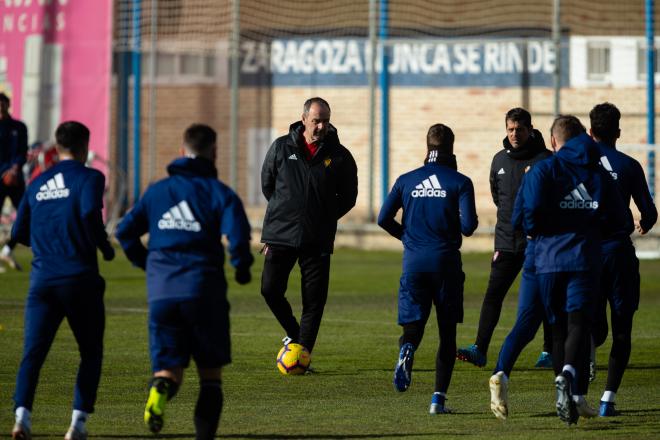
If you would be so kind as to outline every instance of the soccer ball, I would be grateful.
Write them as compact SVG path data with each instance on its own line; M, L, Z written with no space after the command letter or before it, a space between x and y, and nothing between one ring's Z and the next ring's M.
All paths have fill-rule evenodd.
M282 347L277 356L277 366L280 372L285 375L297 375L304 374L308 367L311 361L310 353L304 346L294 343L290 343Z

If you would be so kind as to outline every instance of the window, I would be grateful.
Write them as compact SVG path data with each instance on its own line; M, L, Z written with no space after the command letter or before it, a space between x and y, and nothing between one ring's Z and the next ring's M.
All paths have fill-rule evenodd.
M642 79L646 78L647 68L647 49L646 42L644 41L638 45L637 58L637 64L638 78ZM655 48L654 65L654 72L659 73L658 57L660 54L659 48Z
M218 68L217 64L218 60L215 54L210 54L169 51L159 51L156 54L156 81L170 83L214 83L220 81L217 77ZM152 52L143 52L141 61L142 73L142 81L150 81L151 70ZM120 52L114 52L113 57L113 73L117 75L117 69ZM131 68L131 57L130 54L127 58L129 73Z
M156 59L156 71L158 77L164 76L168 77L173 76L177 73L176 58L175 54L167 53L157 52Z
M587 77L591 80L603 80L607 79L611 71L610 64L610 42L589 42L587 45Z
M203 71L203 65L204 59L202 56L195 54L182 54L180 57L180 71L182 75L202 76L204 72Z

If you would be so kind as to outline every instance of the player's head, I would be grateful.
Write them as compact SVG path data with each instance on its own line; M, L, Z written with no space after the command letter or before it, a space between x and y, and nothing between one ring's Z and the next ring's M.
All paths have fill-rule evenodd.
M188 127L184 133L184 148L186 155L194 157L199 156L210 160L215 161L217 148L217 132L209 126L204 124L193 124Z
M308 143L314 143L323 140L329 127L331 112L329 103L322 98L318 97L313 97L304 102L302 120L304 127L304 136Z
M587 132L585 128L577 117L573 115L559 115L554 119L551 129L551 138L552 146L555 151L559 150L567 141L581 134Z
M427 150L432 151L434 150L446 154L453 154L454 139L455 139L453 131L447 126L443 124L434 124L429 129L427 133Z
M525 144L531 135L533 128L531 121L531 116L529 112L522 108L514 108L508 111L505 117L505 126L508 140L513 148L517 148Z
M0 93L0 115L3 117L7 115L10 107L11 102L9 97L4 93Z
M90 136L90 130L83 124L76 121L67 121L60 124L57 128L55 134L57 151L61 158L69 157L80 162L85 163L87 159Z
M590 132L591 136L597 141L601 141L610 145L615 145L617 140L620 136L620 127L619 125L621 114L617 107L610 103L607 102L596 105L589 113L591 127Z

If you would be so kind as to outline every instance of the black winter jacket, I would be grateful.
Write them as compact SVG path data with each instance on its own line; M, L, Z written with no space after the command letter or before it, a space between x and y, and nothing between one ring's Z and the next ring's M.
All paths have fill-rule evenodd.
M495 229L495 250L513 252L524 252L526 245L526 238L521 231L514 231L511 221L514 203L523 176L531 165L552 155L551 151L546 148L542 135L538 130L534 129L532 134L526 143L521 147L514 149L506 136L503 141L503 149L494 155L490 171L490 183L493 200L497 208L497 221Z
M335 127L330 126L314 157L308 161L305 154L302 136L304 128L302 122L296 122L290 126L289 134L276 139L267 153L261 172L262 192L268 201L261 238L262 243L286 245L297 248L313 248L332 253L338 219L345 215L356 203L358 185L356 164L350 152L340 144Z

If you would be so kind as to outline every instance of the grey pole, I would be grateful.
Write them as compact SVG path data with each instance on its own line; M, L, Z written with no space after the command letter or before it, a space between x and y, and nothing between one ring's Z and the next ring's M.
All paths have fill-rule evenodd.
M158 0L152 0L151 5L151 26L150 39L151 55L149 61L149 108L148 131L149 135L148 154L148 181L152 182L155 176L156 160L156 136L157 134L155 118L156 112L156 96L157 60L157 32L158 10Z
M561 22L560 18L561 0L553 0L553 16L552 35L555 51L555 68L553 76L554 98L554 112L555 116L559 115L561 106L560 105L561 78L562 69L561 62L562 53L561 48Z
M237 167L239 123L239 84L240 30L240 0L233 0L232 15L232 26L230 55L231 65L230 106L230 185L234 190L237 190L238 180L238 172Z
M377 85L376 72L377 34L377 0L369 0L369 48L370 48L368 77L369 91L369 150L368 159L369 163L368 167L368 221L375 222L374 201L374 173L375 151L375 139L376 129L375 124L376 114L375 110L376 100L376 89Z

